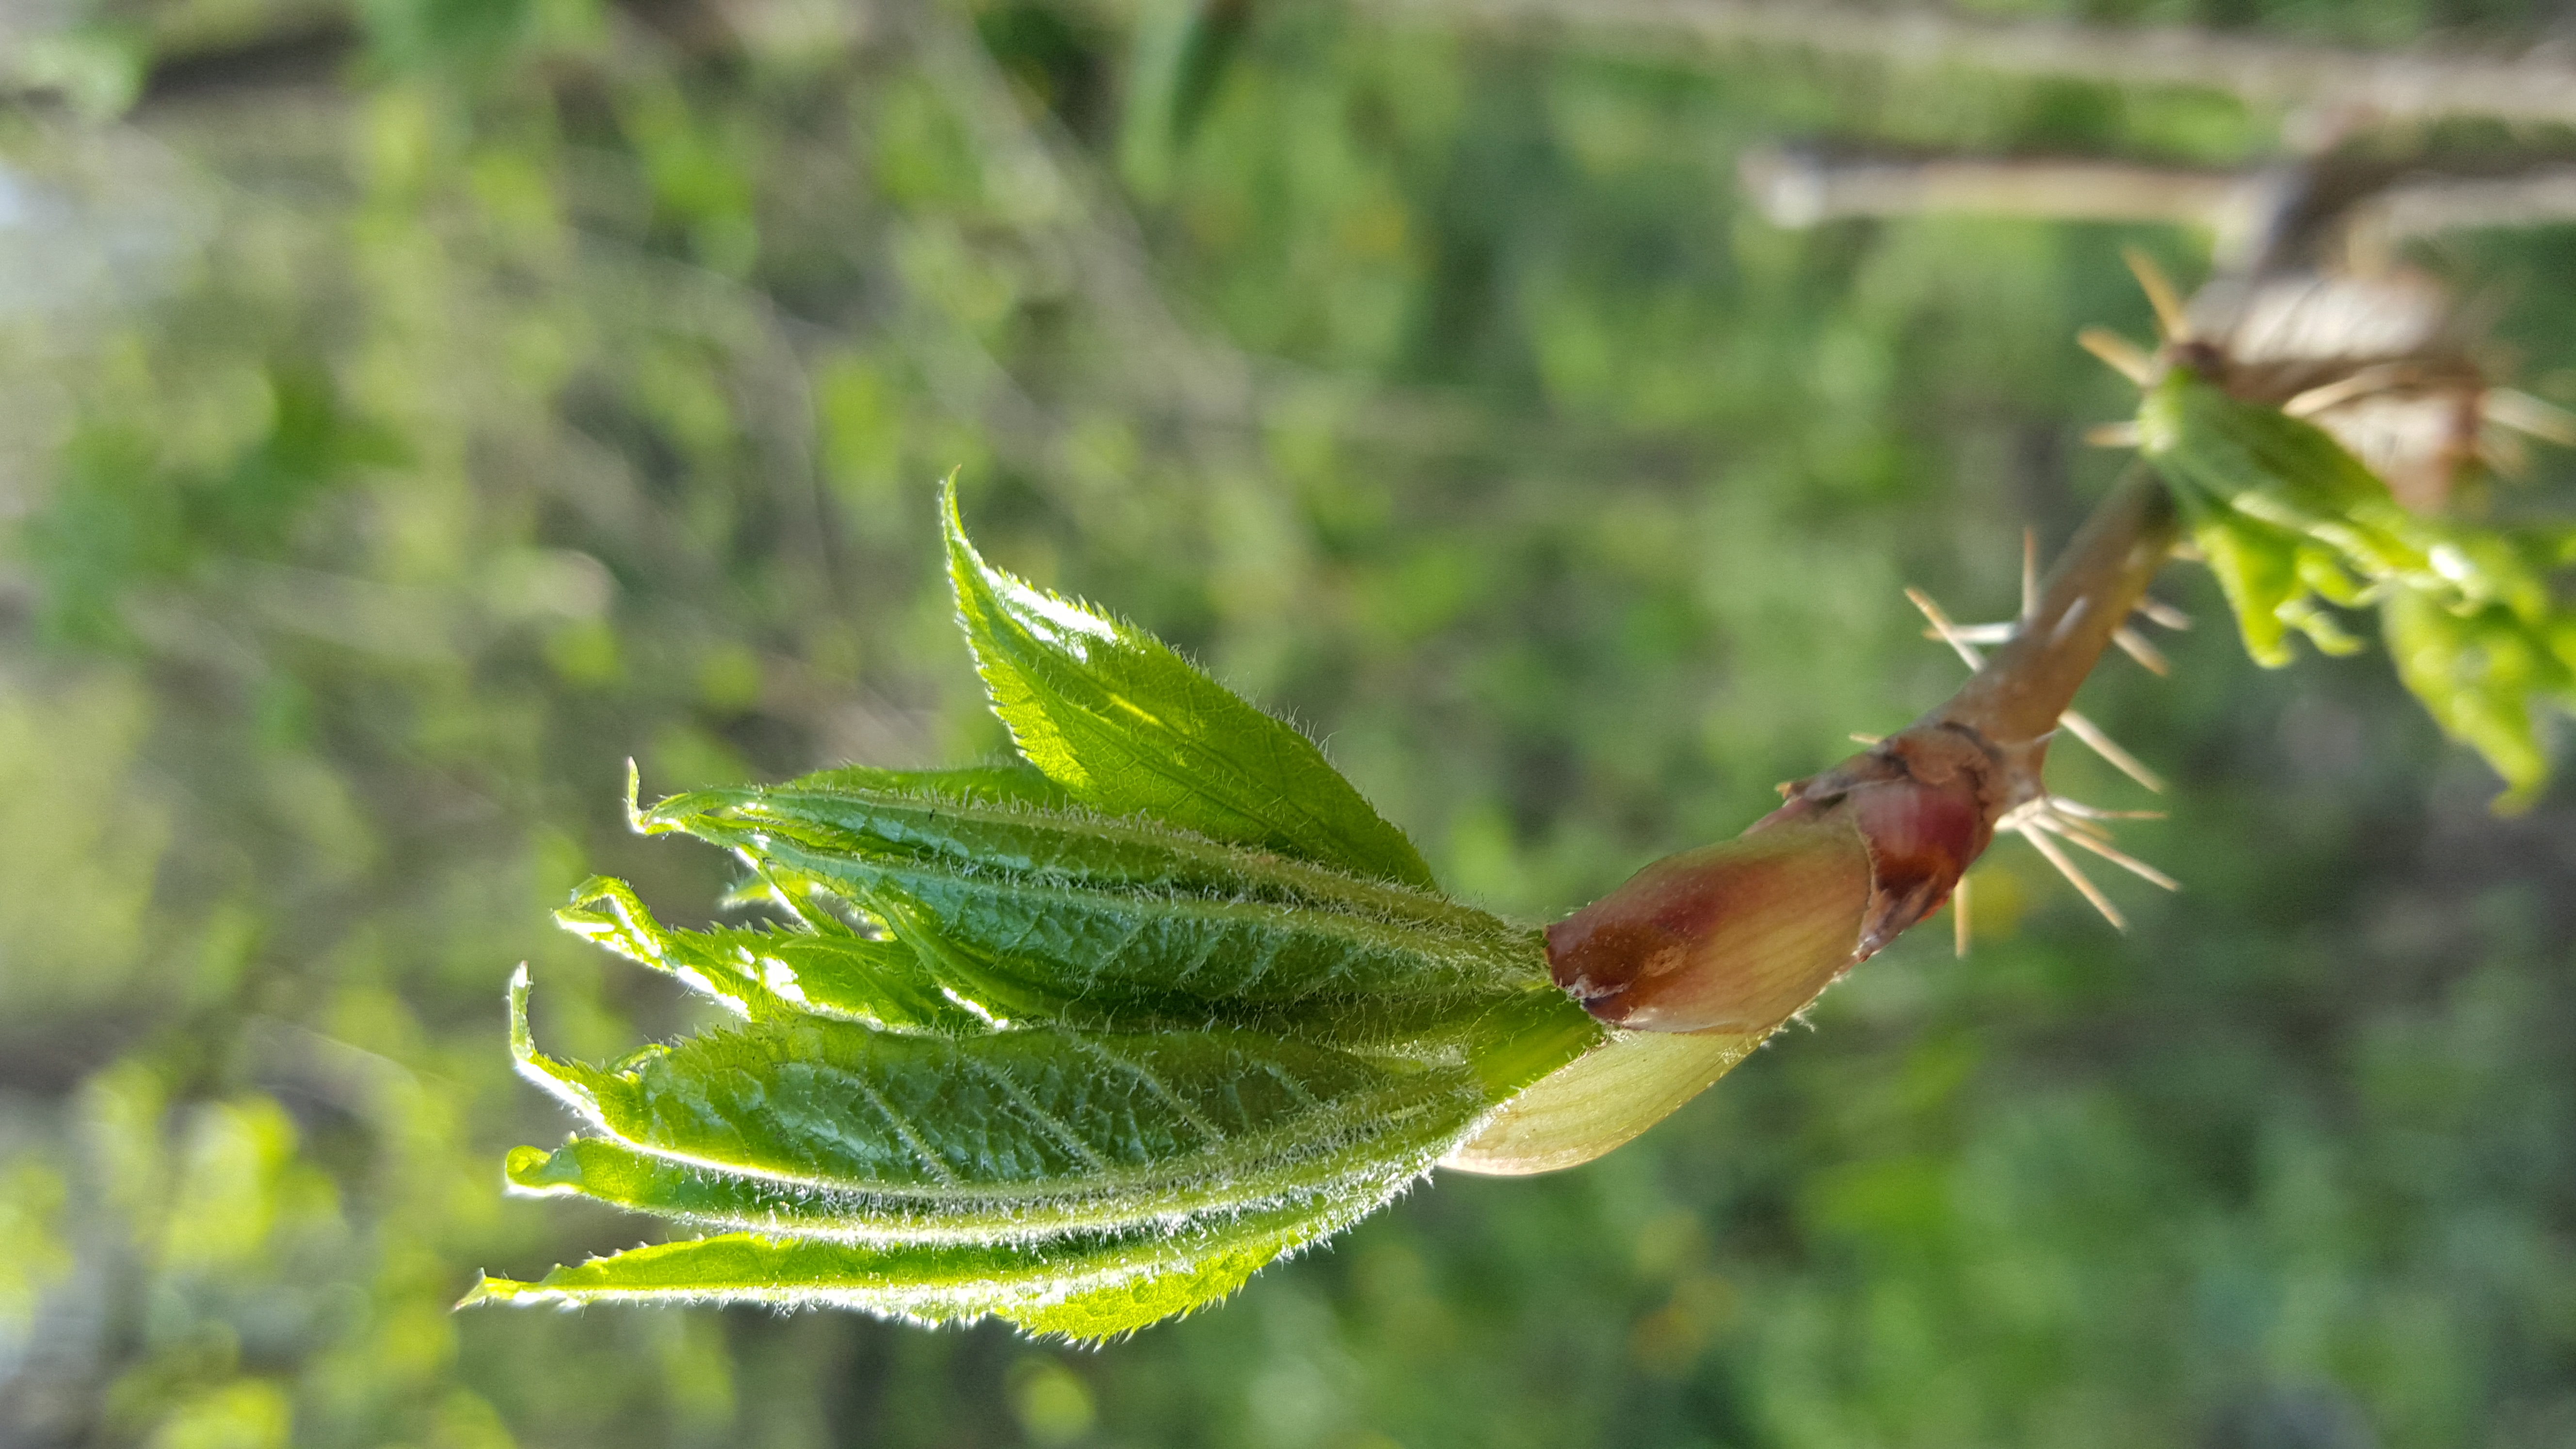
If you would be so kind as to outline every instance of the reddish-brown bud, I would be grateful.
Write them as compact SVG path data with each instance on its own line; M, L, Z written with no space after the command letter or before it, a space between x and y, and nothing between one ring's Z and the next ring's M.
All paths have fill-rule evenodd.
M1871 956L1947 900L1966 870L1991 842L1993 825L2010 795L2002 754L1970 730L1938 725L1909 730L1801 787L1802 797L1826 813L1848 813L1870 847L1875 894L1857 957Z
M1613 893L1546 931L1553 978L1603 1021L1631 1029L1667 1032L1768 1032L1805 1005L1853 961L1872 894L1870 852L1849 820L1833 819L1787 823L1650 864Z
M1824 774L1785 787L1786 803L1739 839L1651 864L1616 891L1546 931L1553 979L1617 1032L1504 1103L1443 1165L1481 1173L1542 1173L1589 1160L1634 1137L1725 1073L1845 971L1947 901L2002 819L2046 795L2040 772L2048 745L2075 692L2172 547L2179 524L2173 498L2145 472L2123 484L2088 523L2003 646L1952 699L1913 726Z
M1789 802L1735 840L1676 855L1648 866L1614 892L1546 931L1553 978L1603 1021L1629 1030L1766 1034L1803 1008L1841 974L1939 906L1990 840L2003 792L2001 758L1973 732L1939 725L1907 731L1828 773L1789 787Z

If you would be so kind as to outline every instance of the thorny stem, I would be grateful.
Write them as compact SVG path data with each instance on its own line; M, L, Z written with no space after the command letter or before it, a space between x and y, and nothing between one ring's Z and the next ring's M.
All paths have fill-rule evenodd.
M1905 729L1821 774L1783 786L1784 804L1736 839L1665 858L1545 932L1551 977L1596 1017L1616 1027L1665 1034L1715 1033L1757 1042L1836 979L1947 901L2000 829L2022 833L2117 925L2118 913L2049 836L2055 835L2169 888L2174 882L2111 847L2093 812L2050 799L2042 775L2047 744L2069 715L2073 695L2124 626L2178 539L2177 504L2151 472L2134 468L2097 508L2042 587L2026 583L2023 615L1995 655L1984 661L1936 609L1921 599L1937 628L1977 669L1952 698Z
M1924 716L1911 729L1965 727L2004 749L2033 748L2032 770L2076 692L2137 604L2178 540L2179 522L2175 504L2162 482L2142 468L2132 470L2096 509L2047 578L2033 613L1949 701Z
M1903 730L1824 773L1783 787L1786 803L1748 834L1801 821L1849 819L1869 846L1873 883L1853 961L1865 959L1944 902L1999 829L2029 830L2050 807L2042 774L2047 748L2079 687L2124 625L2179 537L2177 506L2160 481L2141 467L2128 474L2089 518L2008 639L1952 698ZM2099 903L2078 872L2067 873ZM2054 848L2030 836L2054 860Z

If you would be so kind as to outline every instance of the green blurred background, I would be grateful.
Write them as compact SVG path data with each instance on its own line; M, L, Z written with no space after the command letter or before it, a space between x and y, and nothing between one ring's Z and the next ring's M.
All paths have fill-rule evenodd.
M1658 854L1736 832L1795 777L1937 701L1960 675L1900 596L1918 582L1967 618L2010 611L2023 524L2060 541L2118 464L2076 440L2128 402L2071 337L2086 322L2148 332L2123 243L2197 277L2205 239L2162 230L1940 217L1775 230L1737 195L1737 153L1787 139L2233 164L2278 154L2285 113L2228 96L1667 42L1464 24L1437 6L1263 0L19 0L0 14L0 1432L14 1446L1386 1446L2568 1445L2576 1430L2576 793L2498 820L2483 767L2439 739L2375 657L2254 670L2198 570L2164 588L2200 618L2166 683L2115 659L2086 706L2174 781L2170 820L2124 833L2187 892L2111 885L2135 927L2116 935L2017 844L1979 868L1982 940L1957 962L1939 923L1887 952L1714 1092L1608 1160L1536 1181L1446 1177L1214 1310L1095 1352L816 1312L449 1310L479 1268L521 1275L658 1233L649 1221L500 1195L499 1153L569 1125L508 1071L501 985L529 959L545 1037L605 1057L699 1019L679 990L552 929L546 912L592 869L628 876L669 920L706 920L729 877L714 851L630 836L619 806L629 756L651 792L853 761L927 766L998 749L938 577L931 485L953 465L989 557L1133 615L1316 734L1463 896L1533 919L1566 912ZM2576 13L2538 0L1986 0L1986 17L2189 24L2360 45L2530 43ZM2532 391L2576 403L2576 227L2463 238L2427 258L2481 299ZM2576 132L2452 124L2388 144L2576 153ZM2061 787L2108 807L2150 803L2095 760L2063 754ZM2514 496L2537 508L2576 480L2559 452Z

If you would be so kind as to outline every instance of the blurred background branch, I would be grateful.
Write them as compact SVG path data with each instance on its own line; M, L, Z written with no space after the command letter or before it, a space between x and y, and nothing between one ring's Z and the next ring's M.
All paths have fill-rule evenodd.
M1439 23L1566 36L1587 42L1598 36L1652 48L1679 41L1711 47L1753 46L1806 51L1911 68L1944 67L2119 85L2220 89L2252 103L2334 112L2355 111L2392 120L2467 117L2546 123L2576 122L2576 56L2564 39L2530 44L2518 53L2495 55L2444 49L2437 39L2394 51L2312 43L2190 26L2080 23L2057 19L2018 20L1969 15L1932 4L1865 5L1797 0L1381 0L1388 10Z

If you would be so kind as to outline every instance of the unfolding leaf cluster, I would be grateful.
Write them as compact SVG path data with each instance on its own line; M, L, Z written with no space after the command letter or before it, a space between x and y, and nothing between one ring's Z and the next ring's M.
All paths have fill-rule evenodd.
M598 1067L540 1053L527 1026L525 975L512 987L513 1050L522 1070L577 1113L585 1130L560 1148L517 1148L505 1168L518 1192L580 1195L678 1220L705 1234L556 1269L534 1284L487 1278L474 1297L523 1301L710 1300L844 1306L930 1322L998 1315L1031 1330L1089 1339L1125 1332L1223 1296L1264 1264L1343 1228L1403 1190L1517 1090L1587 1050L1601 1030L1550 982L1538 934L1441 897L1418 853L1300 734L1233 695L1146 633L984 565L959 527L951 496L947 547L962 625L1018 759L947 771L829 770L774 787L692 791L634 811L639 830L689 835L731 851L748 872L741 894L775 913L767 924L672 929L618 880L593 879L560 915L565 926L722 1001L740 1022Z
M2386 483L2326 432L2273 406L2238 399L2188 366L2175 365L2146 390L2138 421L2142 452L2179 499L2199 552L2219 579L2251 656L2268 668L2288 664L2292 630L2332 655L2361 649L2330 608L2376 607L2400 677L2446 731L2477 749L2508 783L2507 805L2527 802L2547 782L2548 760L2537 739L2536 711L2576 708L2576 617L2553 589L2553 576L2576 559L2576 529L2498 526L2412 512L2397 502Z

